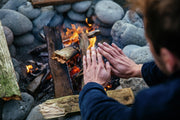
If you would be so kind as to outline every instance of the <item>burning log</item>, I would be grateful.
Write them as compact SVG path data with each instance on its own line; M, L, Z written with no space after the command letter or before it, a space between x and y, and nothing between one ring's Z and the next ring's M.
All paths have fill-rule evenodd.
M74 56L80 52L76 49L72 47L65 47L67 48L62 48L64 49L54 51L54 53L51 58L55 60L56 60L62 64L66 63L66 62Z
M80 37L80 46L79 44L82 56L85 55L86 55L86 51L87 51L89 45L89 41L88 37L86 33L83 32L81 33L79 39Z
M44 119L49 119L63 117L69 114L76 113L80 112L79 105L79 95L70 95L72 96L67 96L56 99L48 100L45 102L39 105L41 114L43 115ZM133 104L134 100L134 95L131 89L132 88L123 88L125 89L115 90L107 91L107 95L112 98L113 98L119 102L125 105L129 105Z
M20 96L21 96L18 84L17 85L17 80L13 65L11 59L7 44L5 36L3 30L3 28L0 21L0 41L1 39L0 46L0 98L2 98L4 100L12 100L10 99L20 100Z

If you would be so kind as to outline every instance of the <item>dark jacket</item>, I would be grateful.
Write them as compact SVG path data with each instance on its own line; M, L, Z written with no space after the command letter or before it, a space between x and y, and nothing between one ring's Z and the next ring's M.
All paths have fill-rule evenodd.
M179 120L180 118L180 72L174 73L172 76L168 77L163 74L157 67L154 62L150 62L152 63L147 63L143 65L142 69L142 73L143 77L146 82L150 87L139 92L136 97L135 100L134 104L130 107L128 107L118 102L111 98L107 97L106 93L101 85L92 82L85 85L83 89L80 93L79 99L79 103L81 112L82 120Z

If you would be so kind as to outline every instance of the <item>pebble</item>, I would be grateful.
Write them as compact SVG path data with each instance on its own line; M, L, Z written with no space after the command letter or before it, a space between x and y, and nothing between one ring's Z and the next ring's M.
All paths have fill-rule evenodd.
M68 12L71 8L71 4L63 4L65 5L61 5L55 6L55 10L60 13Z
M84 22L86 18L85 14L77 13L72 10L67 13L69 14L67 14L70 19L76 21L80 22Z
M26 0L8 0L8 1L2 8L2 9L6 9L17 10L20 5L21 7L21 5L26 3L28 1Z
M58 14L54 15L54 16L49 23L49 25L47 26L54 27L55 27L62 24L64 19L63 15L61 14Z
M76 12L78 13L82 13L86 12L91 5L92 3L92 1L80 1L82 2L77 2L72 5L72 9Z
M9 27L3 26L4 33L7 41L8 46L12 45L12 44L14 40L14 36L12 31L10 30L12 29L7 28Z
M22 46L31 45L34 41L34 36L30 33L26 33L28 34L25 34L15 38L14 43L15 46Z
M130 54L136 49L141 47L137 45L131 45L133 44L129 45L128 45L123 48L123 53L128 57L130 57Z

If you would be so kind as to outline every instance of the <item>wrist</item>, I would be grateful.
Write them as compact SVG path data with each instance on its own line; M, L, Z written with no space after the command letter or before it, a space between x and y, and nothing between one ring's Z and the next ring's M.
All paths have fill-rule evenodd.
M136 64L134 67L132 76L130 77L142 77L141 69L142 69L143 64Z

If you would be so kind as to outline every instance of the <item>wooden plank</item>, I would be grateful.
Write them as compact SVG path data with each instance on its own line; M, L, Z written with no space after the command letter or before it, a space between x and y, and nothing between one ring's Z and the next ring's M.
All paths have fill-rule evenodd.
M46 26L45 28L44 26L45 37L47 42L49 58L49 64L51 72L54 82L55 96L56 98L64 96L71 95L73 94L72 86L68 77L67 72L67 68L65 64L60 64L58 61L51 59L52 54L53 56L54 51L58 49L62 49L62 45L61 36L59 32L61 30L57 28L51 28Z
M10 99L20 100L20 96L21 96L15 72L11 59L8 47L4 33L3 28L1 24L1 21L0 23L0 98L4 99L5 100L12 100Z
M49 119L63 117L69 114L77 113L80 112L79 105L79 95L70 95L72 96L67 96L55 99L48 100L45 102L39 105L41 114L42 114L45 119ZM115 90L107 91L107 95L112 98L125 105L129 105L133 104L134 100L134 95L131 89L132 88L123 88L125 89Z
M31 0L33 6L38 7L52 5L59 5L72 3L76 2L85 1L87 0Z

